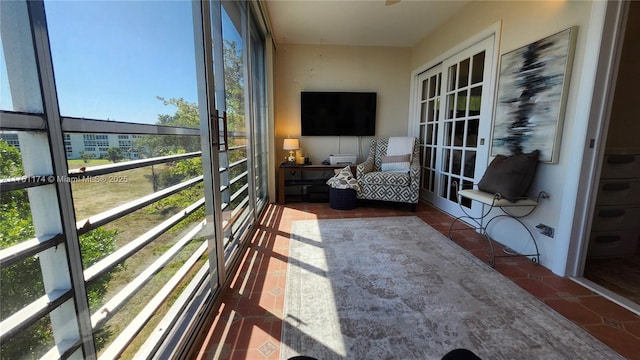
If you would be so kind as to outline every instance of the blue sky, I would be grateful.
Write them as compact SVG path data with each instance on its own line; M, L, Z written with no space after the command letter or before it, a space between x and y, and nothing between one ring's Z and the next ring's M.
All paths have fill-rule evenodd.
M191 2L184 1L47 1L45 5L61 115L144 123L156 123L158 114L174 114L175 107L165 106L156 96L167 98L181 97L190 102L197 102L197 91Z
M156 123L159 114L175 114L175 107L165 105L156 97L181 98L193 103L197 102L197 92L193 27L192 3L187 0L162 1L158 0L98 1L60 0L47 0L45 6L56 84L61 115L68 116L141 123ZM12 109L3 55L0 56L0 109ZM224 35L241 45L241 39L228 18L223 16Z
M171 105L165 105L156 97L171 98L182 98L192 103L197 103L197 93L192 6L190 0L116 0L112 1L76 0L48 0L45 4L50 44L61 115L106 120L154 124L160 114L174 114L176 109ZM0 109L12 110L4 54L0 51ZM242 41L223 10L224 36L241 45Z

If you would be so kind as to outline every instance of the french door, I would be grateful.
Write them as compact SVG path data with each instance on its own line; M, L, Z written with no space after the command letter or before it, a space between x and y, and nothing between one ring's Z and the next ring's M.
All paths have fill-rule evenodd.
M492 109L492 79L494 35L448 58L440 64L418 75L417 80L418 87L417 92L418 136L421 149L422 176L420 196L442 210L456 216L462 214L456 194L456 189L469 188L479 181L487 165ZM481 211L480 206L464 199L462 205L469 214L476 215Z

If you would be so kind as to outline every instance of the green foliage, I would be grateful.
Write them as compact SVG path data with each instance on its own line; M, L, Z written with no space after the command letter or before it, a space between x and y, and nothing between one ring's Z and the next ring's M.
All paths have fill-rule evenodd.
M192 158L153 167L152 174L147 176L156 191L175 185L202 174L202 158ZM200 140L193 137L184 137L166 136L154 137L148 136L137 140L136 147L144 149L147 156L152 156L178 154L200 150ZM157 98L167 105L174 105L177 109L174 115L159 115L157 125L199 128L200 121L197 104L185 101L181 98L164 100L161 96ZM181 191L169 197L155 203L147 209L147 213L157 213L166 214L176 209L182 209L190 205L203 196L203 187L199 185ZM175 226L174 230L182 227ZM204 217L203 211L200 217Z
M156 172L157 176L157 184L160 190L177 184L194 177L201 175L202 171L202 163L201 158L193 158L184 160L174 163L167 164L163 169ZM181 209L188 206L203 196L203 187L200 185L183 190L178 193L154 203L148 210L149 213L155 213L157 212L166 213L173 209Z
M202 148L199 139L192 136L181 136L177 135L165 136L158 136L146 135L136 140L133 148L143 156L148 158L158 156L198 151ZM181 127L193 128L197 129L200 128L200 121L198 108L197 104L188 102L181 98L172 98L167 100L161 97L157 97L165 105L176 106L176 111L174 115L159 115L157 125Z
M23 169L21 159L21 155L19 151L14 147L10 145L4 140L0 139L0 177L4 178L15 177L23 175Z
M30 215L30 209L28 199L28 195L26 190L18 190L14 191L0 191L0 250L15 244L20 241L33 236L34 232ZM0 178L9 178L23 176L23 168L20 151L8 144L4 140L0 140Z
M89 163L91 159L94 159L95 157L96 156L92 153L88 153L83 151L79 151L81 152L79 153L84 163Z
M224 40L224 67L225 93L228 127L228 131L236 133L246 133L245 112L245 90L243 74L242 49L237 47L236 41Z
M124 155L122 151L119 147L111 147L107 149L106 157L107 159L112 162L117 162L123 159L124 159Z
M39 256L32 256L23 261L4 268L0 272L0 295L2 299L0 306L0 316L4 319L45 294L40 265ZM27 190L0 192L0 249L4 249L24 241L35 236ZM50 345L52 336L49 322L43 320L12 338L9 342L2 345L2 358L11 359L35 356L35 352L39 347ZM85 268L114 251L116 231L99 228L79 237ZM23 170L20 151L0 139L0 174L3 178L23 175ZM88 295L90 306L94 306L102 301L106 293L111 274L106 275L95 281L88 291Z
M166 99L162 97L157 97L158 100L162 101L164 105L174 105L177 109L174 115L170 115L162 114L158 116L157 126L158 125L193 128L200 128L200 124L199 113L197 104L188 102L181 98L174 98Z

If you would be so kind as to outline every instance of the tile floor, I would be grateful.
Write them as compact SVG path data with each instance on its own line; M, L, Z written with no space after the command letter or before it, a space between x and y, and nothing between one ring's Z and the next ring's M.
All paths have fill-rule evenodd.
M403 216L415 215L436 229L446 234L452 218L427 204L420 203L414 214L405 206L369 203L356 209L347 211L333 210L325 203L292 203L285 206L271 204L266 211L256 233L244 255L238 271L229 288L223 294L220 306L207 333L203 335L197 359L278 359L284 306L284 292L286 281L287 258L291 223L296 220L369 217ZM596 337L626 358L640 360L640 317L568 279L560 277L524 258L501 258L496 261L496 270ZM487 241L470 231L455 233L454 241L479 258L487 260L489 256Z

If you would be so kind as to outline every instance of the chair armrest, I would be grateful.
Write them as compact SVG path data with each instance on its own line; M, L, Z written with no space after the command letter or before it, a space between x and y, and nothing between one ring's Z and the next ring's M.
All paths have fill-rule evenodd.
M357 165L356 170L356 178L360 178L366 174L367 173L373 171L374 165L374 159L370 157L363 163Z
M410 165L410 169L409 173L410 179L410 187L413 189L419 189L421 173L421 167L419 159L417 156L414 156Z

